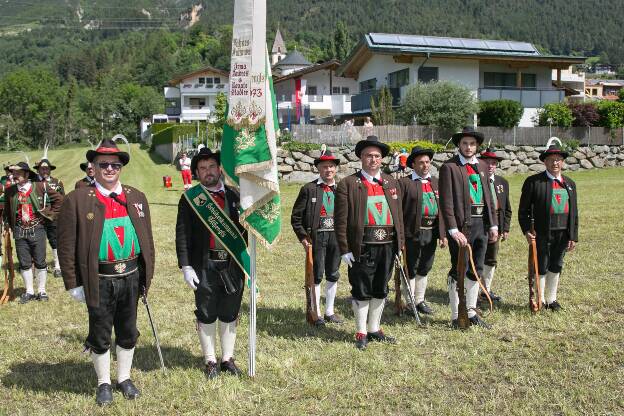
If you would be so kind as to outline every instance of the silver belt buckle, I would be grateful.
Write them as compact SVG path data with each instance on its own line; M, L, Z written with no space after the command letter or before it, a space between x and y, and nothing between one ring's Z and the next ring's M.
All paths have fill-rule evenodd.
M217 258L222 261L227 260L227 255L228 255L226 251L224 250L220 250L218 251L217 252Z
M121 274L125 272L127 267L127 265L125 262L121 262L116 264L115 263L114 269L116 273Z
M320 220L320 224L319 229L330 230L334 229L334 218L332 217L321 217Z

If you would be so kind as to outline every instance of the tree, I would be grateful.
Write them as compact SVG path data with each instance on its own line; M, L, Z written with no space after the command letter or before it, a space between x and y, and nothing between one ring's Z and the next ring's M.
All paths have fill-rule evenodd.
M456 130L467 124L472 124L472 119L478 110L475 99L470 90L458 84L448 81L442 81L423 84L419 83L409 87L403 101L401 115L404 122L411 123L415 117L419 124L427 125L450 130Z
M607 101L601 101L598 106L598 112L600 116L599 124L604 127L614 129L624 127L624 103L619 102Z
M502 99L498 100L484 101L479 103L479 125L484 126L493 126L507 128L511 128L518 125L524 112L522 105L518 102L513 100Z
M340 62L344 62L349 55L353 46L353 43L350 37L346 26L343 21L339 21L336 26L333 36L331 40L331 57L340 61Z
M552 103L544 105L543 108L538 110L538 126L549 126L551 125L561 127L570 127L574 119L572 112L566 104L562 103Z
M393 96L387 86L383 86L380 91L377 99L377 103L375 103L375 98L371 97L370 103L373 120L376 125L389 125L394 124L395 118L393 107Z
M569 103L568 106L572 113L573 119L572 126L579 127L589 127L598 125L600 117L595 104L591 103Z
M618 101L620 102L624 102L624 88L623 88L619 90L618 95Z

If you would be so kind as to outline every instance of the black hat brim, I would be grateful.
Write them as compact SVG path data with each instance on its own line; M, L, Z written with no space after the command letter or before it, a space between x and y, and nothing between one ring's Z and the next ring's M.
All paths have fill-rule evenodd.
M425 150L414 153L411 153L408 157L406 162L407 166L411 168L414 160L417 157L421 155L428 155L430 159L434 159L433 158L434 153L433 150Z
M455 145L455 146L459 146L459 143L462 137L471 137L476 138L478 146L482 144L484 140L484 135L481 133L474 131L470 132L464 132L456 133L452 135L452 140Z
M539 157L540 161L544 162L547 157L551 155L561 155L564 159L568 158L569 154L569 153L563 150L556 150L558 151L544 152L539 155Z
M200 160L211 159L215 159L218 164L220 165L220 151L216 151L216 152L208 154L209 153L199 153L194 156L191 160L191 172L194 173L197 167L197 165Z
M389 152L390 147L386 144L378 141L360 140L356 145L355 150L355 154L359 159L363 149L367 147L372 146L379 148L382 154L382 157L386 157Z
M46 165L48 166L51 171L56 169L56 166L51 164ZM42 166L39 164L37 164L32 167L36 170L37 170Z
M99 152L96 150L87 150L86 157L89 162L93 163L95 158L99 155L107 156L118 156L121 162L124 166L129 163L130 157L128 153L123 151L111 152Z
M336 158L337 159L322 159L318 158L314 160L314 166L316 167L322 162L328 162L326 161L333 162L337 167L340 163L340 160Z

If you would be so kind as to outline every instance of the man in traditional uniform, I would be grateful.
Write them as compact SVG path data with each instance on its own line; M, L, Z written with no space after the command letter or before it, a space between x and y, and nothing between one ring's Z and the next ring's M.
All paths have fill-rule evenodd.
M365 349L369 341L395 342L394 338L385 335L380 326L381 319L394 262L394 257L404 246L403 221L400 190L397 181L389 175L380 172L382 160L388 153L389 147L378 140L377 136L369 136L356 144L355 153L361 160L362 168L359 172L344 178L337 187L335 210L335 228L339 249L343 260L349 268L349 279L352 289L352 306L354 311L356 324L356 348Z
M43 158L33 167L38 171L38 176L37 180L43 183L45 189L51 188L62 196L65 194L63 183L58 179L51 176L51 171L56 169L56 166L52 165L47 158ZM53 254L54 266L53 277L61 277L61 272L57 250L57 227L56 220L52 221L46 220L44 223L47 237Z
M498 237L498 229L496 215L490 192L483 191L489 189L487 178L487 164L476 157L477 149L484 139L483 135L470 128L464 128L462 132L453 134L452 139L459 152L441 166L439 176L439 190L441 214L449 237L449 249L451 256L451 269L449 273L449 298L451 310L451 323L454 328L458 326L459 295L457 288L457 279L464 279L466 304L471 325L477 325L487 328L491 327L482 320L476 312L476 307L479 291L477 279L469 266L466 276L458 276L457 264L460 247L471 246L477 275L481 276L488 242L495 242ZM470 264L466 257L466 265Z
M406 242L406 258L409 282L409 288L402 287L409 308L409 296L406 291L410 291L415 300L417 311L424 314L433 314L433 310L425 303L425 294L427 286L428 275L434 262L436 247L439 242L441 248L446 247L447 241L444 230L443 222L439 214L438 179L431 176L431 162L434 154L433 150L415 146L407 159L407 165L413 169L411 176L400 179L399 184L402 196L402 205L404 229Z
M484 285L489 294L490 299L495 302L500 302L502 298L491 290L491 286L497 264L497 260L500 242L507 240L509 235L512 212L511 205L509 199L509 182L501 176L496 174L497 166L503 158L496 153L496 149L488 148L480 153L480 159L484 160L488 167L488 179L489 187L492 197L492 203L495 208L499 229L499 238L494 242L488 243L484 261L483 274ZM481 293L481 301L487 300L485 293Z
M181 154L179 161L184 188L184 190L189 189L192 185L192 177L191 164L192 160L188 157L186 152Z
M93 163L89 162L80 163L80 169L84 172L86 176L75 183L74 189L77 189L83 187L95 186L94 167Z
M239 222L238 212L240 197L235 190L224 185L220 168L220 152L213 152L205 146L193 157L191 168L201 183L191 188L180 198L176 226L176 249L179 267L188 286L194 290L196 310L197 329L204 359L206 376L210 379L216 378L219 371L238 376L242 375L234 360L237 319L239 314L243 291L244 273L241 267L230 251L226 241L221 239L226 234L235 240L228 243L246 247L246 234ZM212 207L211 213L218 212L222 223L226 223L231 230L222 234L213 230L215 222L204 217L202 207ZM220 366L217 366L215 347L216 343L217 321L220 338L222 356Z
M5 191L5 203L4 218L12 230L15 241L15 247L26 292L20 296L20 303L26 303L32 300L48 301L49 297L46 292L47 271L45 233L44 222L54 220L59 212L62 202L62 196L50 187L45 188L42 182L36 181L37 175L24 161L10 166L14 179L14 184ZM38 281L38 294L34 295L33 280L33 263Z
M149 206L145 195L135 188L121 183L120 178L122 167L128 164L130 157L128 153L120 151L113 139L104 139L97 149L88 151L86 155L88 161L94 164L96 186L78 188L66 196L59 217L59 253L65 287L74 299L86 303L89 321L89 332L84 345L90 352L97 378L96 404L109 405L113 400L110 372L111 331L114 327L116 337L117 387L126 399L136 399L140 394L130 377L134 352L139 332L136 325L138 297L149 289L154 270L155 256Z
M313 252L313 271L314 277L316 310L320 312L320 302L321 282L324 274L327 281L326 286L326 305L324 319L319 318L315 325L322 325L326 322L339 324L343 322L342 318L335 314L334 303L337 291L337 284L339 277L339 269L341 258L334 230L334 214L335 192L336 185L335 176L340 161L328 150L322 153L314 162L320 177L302 187L292 209L291 223L295 233L305 249L311 244Z
M536 244L541 292L541 301L548 310L559 311L561 307L557 300L557 294L559 279L563 264L565 253L574 249L578 240L578 210L576 185L569 177L562 175L565 159L569 154L555 143L550 145L539 157L546 167L546 171L528 177L523 184L518 214L520 226L528 242L535 240ZM532 221L534 221L534 233L532 229Z

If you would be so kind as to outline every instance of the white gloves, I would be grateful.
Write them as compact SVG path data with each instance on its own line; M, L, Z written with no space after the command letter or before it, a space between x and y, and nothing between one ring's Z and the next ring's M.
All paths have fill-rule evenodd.
M78 302L86 303L85 295L83 286L79 286L68 290L69 293L73 298L75 300Z
M191 289L196 290L197 290L197 284L199 284L199 278L198 278L196 273L192 267L193 266L183 266L182 269L184 279L187 284Z
M353 257L352 251L341 256L342 257L342 261L349 267L352 267L353 263L355 260L354 255Z

